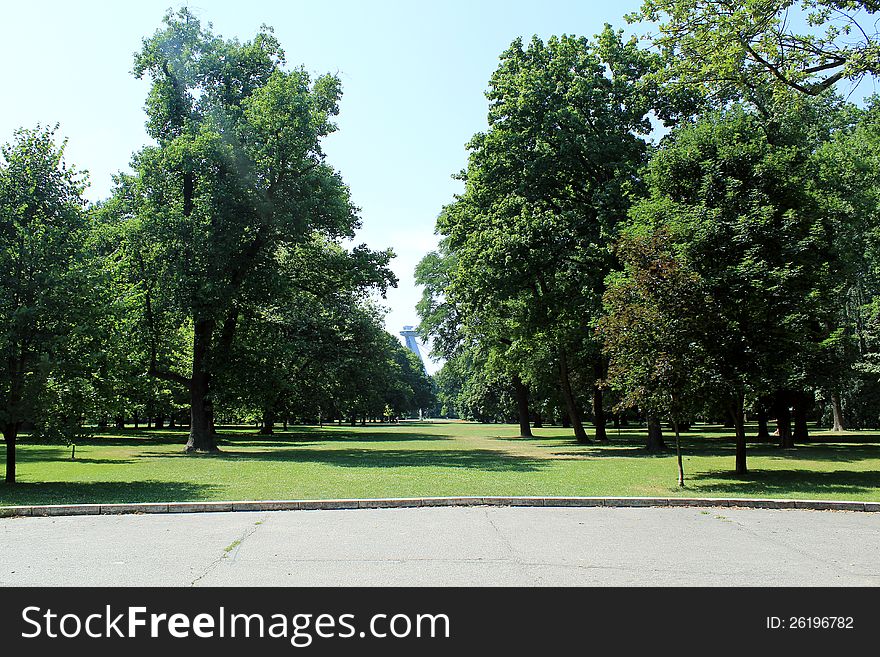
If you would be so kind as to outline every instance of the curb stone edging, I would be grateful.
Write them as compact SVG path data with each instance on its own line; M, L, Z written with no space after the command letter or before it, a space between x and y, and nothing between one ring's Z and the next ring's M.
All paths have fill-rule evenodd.
M739 498L685 498L621 497L442 497L320 500L283 500L261 501L81 504L17 506L0 506L0 518L47 516L116 515L133 514L235 512L306 510L336 510L432 507L474 507L479 506L512 507L621 507L629 508L664 507L722 507L764 509L790 509L828 511L880 512L880 502Z

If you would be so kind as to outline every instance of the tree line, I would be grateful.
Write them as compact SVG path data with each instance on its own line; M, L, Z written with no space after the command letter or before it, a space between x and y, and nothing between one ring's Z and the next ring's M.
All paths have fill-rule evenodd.
M446 363L436 378L443 411L483 421L516 417L523 437L546 421L562 422L583 443L608 440L607 423L638 417L648 422L647 448L663 449L662 422L676 434L696 420L728 421L736 436L736 472L746 473L746 417L758 419L758 441L776 440L783 449L808 439L809 419L833 428L880 426L878 239L880 235L880 99L872 96L859 106L843 98L841 86L880 72L873 3L803 2L709 3L686 0L649 0L628 20L650 26L646 44L608 25L592 39L567 35L510 44L488 84L488 128L468 142L468 167L457 175L465 190L443 209L436 223L441 247L421 260L415 276L423 288L420 329Z
M134 60L133 75L151 82L145 106L151 143L132 155L131 172L116 175L111 198L91 205L82 200L88 176L66 163L56 128L20 129L3 149L0 164L0 286L3 326L0 332L0 424L6 445L6 482L15 482L16 441L23 428L42 439L74 442L94 425L189 426L186 451L216 451L216 421L256 420L265 434L279 422L361 421L404 416L434 405L433 384L419 359L382 328L382 310L373 299L398 283L388 265L394 253L347 245L361 221L341 176L326 160L321 141L335 131L341 93L340 79L330 74L312 78L303 67L286 69L285 53L270 28L264 27L248 42L221 38L186 9L167 14L162 28L144 41Z

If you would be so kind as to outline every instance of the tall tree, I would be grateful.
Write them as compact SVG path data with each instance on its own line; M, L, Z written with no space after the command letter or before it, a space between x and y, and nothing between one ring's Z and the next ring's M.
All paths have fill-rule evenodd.
M453 300L468 336L503 353L514 372L527 384L531 378L520 355L536 351L545 344L552 345L559 386L577 440L589 441L582 422L579 380L592 380L600 350L592 338L592 325L600 314L604 277L613 264L608 248L620 217L624 217L635 172L646 156L650 97L641 80L654 61L608 26L596 41L566 36L532 40L528 45L517 39L505 53L489 84L489 130L472 138L468 168L461 175L466 191L444 210L437 225L455 259L444 294Z
M713 300L717 316L710 338L703 341L736 430L737 472L746 472L743 406L748 395L759 396L781 390L803 390L810 377L812 356L831 330L835 308L828 303L839 286L842 273L833 238L833 223L818 204L811 189L817 177L812 152L815 147L815 105L798 103L790 107L784 120L767 123L763 116L742 105L708 115L673 132L653 158L646 176L651 195L632 209L633 222L647 231L667 230Z
M284 245L294 245L320 234L331 240L352 237L359 220L340 176L326 164L320 141L334 131L340 93L339 79L329 75L312 80L304 69L283 70L284 54L272 31L265 27L248 43L217 37L186 9L166 15L165 27L146 40L135 58L134 74L151 79L151 90L147 101L148 129L157 145L146 147L133 158L137 176L123 183L116 194L129 201L122 218L132 216L126 244L146 263L138 286L157 295L143 309L151 342L151 374L185 387L189 391L191 420L187 452L216 450L212 419L216 368L229 357L242 312L263 300L277 272L276 255ZM191 335L188 362L160 363L162 341L161 322Z

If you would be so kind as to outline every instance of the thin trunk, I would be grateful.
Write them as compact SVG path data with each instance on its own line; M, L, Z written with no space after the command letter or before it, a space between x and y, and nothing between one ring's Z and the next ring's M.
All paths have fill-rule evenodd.
M833 420L833 425L831 430L835 432L842 432L846 430L840 395L836 392L831 392L831 401Z
M603 405L604 401L603 396L603 392L599 385L595 385L593 389L593 402L592 400L595 431L597 440L603 442L608 442L606 427L607 423L606 416Z
M185 452L214 452L218 451L216 444L212 410L209 396L210 390L210 373L208 369L208 361L211 336L213 328L213 322L206 320L201 320L196 322L194 330L192 378L190 384L191 418L189 438L185 448Z
M742 394L739 393L731 405L731 415L733 424L735 429L736 443L736 453L735 462L736 474L743 475L747 473L746 436L744 422L744 399Z
M678 470L678 486L683 489L685 485L682 456L680 442L680 435L679 424L677 420L673 418L672 423L675 436L675 441Z
M176 428L176 421L175 414L173 413L169 416L168 429L172 429Z
M658 416L654 415L648 415L647 420L647 440L646 449L650 452L659 452L665 449L665 443L663 439L661 422Z
M9 391L6 401L6 412L13 417L8 417L8 421L2 426L2 431L6 445L6 461L5 482L10 485L16 483L16 462L17 436L22 424L15 419L20 410L24 386L24 358L9 358L9 365L11 376Z
M591 442L587 435L583 425L580 413L575 401L571 386L567 361L567 356L564 350L560 350L560 367L561 389L568 413L568 414L577 442L583 444L590 444Z
M598 358L594 363L594 372L595 380L593 390L592 408L596 438L600 442L608 442L607 429L607 419L604 407L604 395L601 385L606 373L604 359Z
M528 395L528 388L517 373L512 377L512 381L517 403L520 437L533 437L529 422Z

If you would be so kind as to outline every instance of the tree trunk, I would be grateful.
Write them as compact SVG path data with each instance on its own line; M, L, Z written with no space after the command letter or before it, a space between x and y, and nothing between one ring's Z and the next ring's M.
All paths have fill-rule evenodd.
M6 445L6 457L5 480L6 484L14 484L16 481L16 446L18 427L17 423L7 423L3 429L3 434Z
M606 373L606 366L603 358L597 358L594 362L594 373L595 379L593 389L592 409L595 429L596 439L601 442L608 442L607 429L607 419L604 407L604 395L601 385Z
M673 419L672 422L675 438L675 442L678 468L678 486L683 489L685 485L682 456L680 442L680 435L679 424L677 420Z
M604 401L603 396L603 392L599 385L595 385L593 389L593 397L592 406L596 439L601 442L608 442L606 427L607 423L606 416L603 405Z
M259 430L259 434L264 435L271 435L274 433L275 415L272 410L266 410L263 412L261 426Z
M140 419L138 414L136 410L133 414L133 425L135 429L138 429L140 420Z
M590 444L591 442L587 435L583 425L580 413L575 401L571 386L567 361L567 356L564 350L560 350L560 372L562 393L571 423L577 442L583 444Z
M648 415L647 420L647 440L646 449L651 452L659 452L665 449L665 443L663 439L660 419L655 415Z
M768 427L768 413L766 407L762 403L757 410L757 415L758 429L757 440L764 442L771 442L771 438Z
M512 376L512 381L517 403L520 437L533 437L529 422L528 395L528 388L523 382L520 375L516 374Z
M565 429L571 428L571 422L567 412L563 411L562 414L561 420L561 424L562 428L567 428Z
M164 423L164 419L165 419L163 415L157 415L154 420L154 429L164 429L165 424Z
M210 399L210 373L208 369L208 361L213 322L208 320L200 320L195 323L193 345L193 357L192 376L190 384L191 418L189 438L185 448L185 452L217 452L215 433L213 426L213 415Z
M125 425L124 417L122 416L117 416L115 419L115 428L118 429L124 429Z
M777 405L777 426L779 441L779 447L785 449L790 448L794 446L791 429L791 413L788 406L788 399L781 399Z
M846 430L840 395L836 392L831 392L831 401L833 420L832 431L837 432L842 432Z
M171 413L169 417L168 428L169 429L175 429L176 427L176 422L175 413Z
M533 424L534 428L543 428L543 421L541 413L536 411L533 415Z
M808 411L812 405L809 395L805 393L799 393L795 399L794 412L794 426L792 438L792 443L803 443L809 441L809 434L807 416Z
M731 405L731 413L732 421L735 431L736 456L735 457L735 472L739 475L745 475L747 471L746 436L744 422L744 399L742 394L738 394Z

